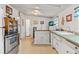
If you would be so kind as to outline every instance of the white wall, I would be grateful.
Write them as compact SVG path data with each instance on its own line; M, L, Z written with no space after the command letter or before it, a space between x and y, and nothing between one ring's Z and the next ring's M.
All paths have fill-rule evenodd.
M0 42L0 53L4 53L4 32L3 34L4 31L1 27L0 32L0 39L1 37ZM1 20L5 20L3 19L6 15L6 8L5 10L6 6L5 4L0 4L0 9L1 7L0 12L1 10L0 15L0 20ZM19 17L18 11L19 13L19 11L12 7L13 6L7 5L11 7L13 11L12 16L13 17L15 17L17 21L18 19L18 21L21 20L16 18ZM0 25L2 22L0 21ZM1 19L1 17L2 17L2 18ZM2 32L2 30L3 30L3 31Z
M2 28L1 27L5 26L3 24L3 14L4 16L3 12L3 8L2 10L1 6L0 4L0 54L4 53L4 29Z
M19 31L20 35L20 38L24 38L25 36L25 22L26 16L22 13L20 11L20 17L19 15L19 11L11 6L12 5L7 5L12 8L13 12L11 17L15 17L18 22ZM6 4L1 4L0 6L3 10L4 16L6 16L6 9L5 8ZM24 22L24 25L21 23ZM21 28L20 29L20 27L21 27Z
M26 35L25 30L25 23L26 17L21 11L20 14L18 10L14 8L9 5L13 10L13 14L12 17L15 17L18 22L18 25L19 29L18 27L20 36L21 39L25 38L25 33Z
M31 21L30 26L31 24L30 29L30 33L32 36L33 32L33 27L37 27L37 30L48 30L48 23L49 19L47 18L40 17L32 16L28 16L27 15L26 20L29 19ZM39 23L37 24L33 24L33 21L37 21ZM40 21L44 21L44 24L42 25L40 25Z
M30 36L30 28L31 24L30 19L26 19L26 36Z
M55 24L57 25L51 26L49 26L49 30L54 30L59 29L59 18L60 17L56 16L54 17L48 21L53 21L54 23Z
M12 8L12 17L18 17L18 13L19 11L11 6L12 5L7 5ZM4 11L3 12L5 17L6 15L6 4L0 4L0 6Z
M65 30L76 31L78 29L76 28L78 25L77 22L79 21L74 20L74 8L76 8L78 6L79 6L79 5L71 5L73 6L71 6L65 10L58 14L59 18L59 27L62 28L67 29ZM66 22L66 16L70 14L72 14L72 21L70 22ZM65 21L63 26L62 24L61 26L61 22L63 16ZM77 26L76 26L76 25L77 25Z
M25 23L26 23L25 19L26 21L26 16L22 13L20 13L20 23L21 29L20 27L21 32L20 33L20 37L21 39L25 38L26 34L26 29L25 31L26 27L25 29L26 25Z

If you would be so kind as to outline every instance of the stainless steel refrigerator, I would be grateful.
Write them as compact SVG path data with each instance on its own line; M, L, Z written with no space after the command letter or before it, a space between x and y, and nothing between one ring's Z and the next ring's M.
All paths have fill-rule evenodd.
M5 35L5 25L4 16L5 18L4 13L4 8L3 10L0 6L0 54L14 54L18 53L19 39L18 31L17 33L14 33Z

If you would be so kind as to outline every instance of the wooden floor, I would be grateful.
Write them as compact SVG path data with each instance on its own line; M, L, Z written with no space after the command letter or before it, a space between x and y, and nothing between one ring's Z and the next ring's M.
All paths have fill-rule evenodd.
M47 45L35 45L31 42L33 41L31 37L28 37L25 39L20 40L19 53L20 54L56 54L56 51L49 46Z

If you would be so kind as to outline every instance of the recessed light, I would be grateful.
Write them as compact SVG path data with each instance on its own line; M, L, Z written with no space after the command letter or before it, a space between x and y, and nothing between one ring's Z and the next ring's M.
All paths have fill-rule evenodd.
M38 10L33 10L32 13L34 15L39 15L40 13L40 11Z

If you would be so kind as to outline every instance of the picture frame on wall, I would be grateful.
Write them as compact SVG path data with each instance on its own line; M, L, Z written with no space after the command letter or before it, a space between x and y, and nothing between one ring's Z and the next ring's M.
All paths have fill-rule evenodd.
M7 4L6 6L6 14L12 15L12 11L13 13L11 6L10 8Z
M72 14L70 14L66 16L66 21L68 22L72 21Z
M44 24L44 21L40 21L40 24Z
M54 21L49 21L49 26L53 26L54 25Z
M64 17L62 17L62 19L61 24L64 25Z
M34 20L32 21L34 25L37 25L38 24L38 20Z

